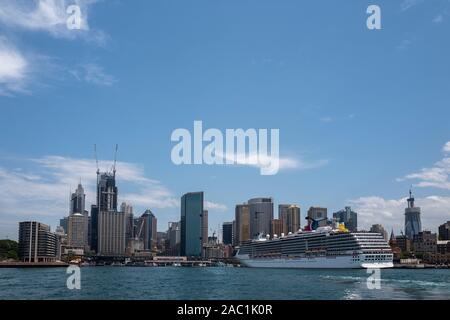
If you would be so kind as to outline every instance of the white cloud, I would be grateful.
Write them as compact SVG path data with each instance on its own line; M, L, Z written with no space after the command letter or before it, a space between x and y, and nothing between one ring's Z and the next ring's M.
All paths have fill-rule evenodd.
M406 197L399 199L386 199L376 196L371 196L367 197L362 197L348 201L349 203L358 214L358 228L368 230L372 224L381 223L389 232L392 227L397 234L402 230L404 231L404 209L407 205ZM421 208L422 229L436 231L438 226L446 221L450 220L450 197L436 196L430 196L422 198L415 198L415 205Z
M241 154L229 153L223 154L218 153L217 156L223 159L224 163L233 161L237 165L244 166L248 166L262 169L266 164L272 164L276 163L276 158L271 155L258 155L257 153L247 154ZM278 170L307 170L322 167L328 164L330 160L324 159L313 161L307 161L301 158L285 157L279 157L279 166ZM272 168L275 170L277 168Z
M450 141L446 143L443 148L443 152L446 153L450 153Z
M43 31L48 33L55 37L62 38L75 38L80 35L88 36L90 28L88 22L88 14L89 6L97 1L91 0L40 0L26 1L20 0L16 1L4 0L0 0L0 22L11 28L15 28L33 31ZM80 24L80 29L71 29L67 28L67 21L70 15L65 12L70 5L75 5L79 6L81 15ZM95 32L93 37L99 37Z
M87 64L81 65L76 69L68 71L79 81L84 81L91 84L103 86L110 86L114 84L117 80L112 76L106 73L105 73L104 69L96 64L91 63Z
M450 157L445 156L443 159L437 162L431 167L426 168L422 168L419 172L409 174L402 178L398 179L398 181L411 180L419 180L414 186L421 187L432 187L441 189L450 190L450 182L449 178L450 172ZM448 153L450 149L450 141L444 145L443 150L444 153Z
M0 36L0 95L7 95L16 92L23 92L25 87L27 75L29 71L29 64L27 60L16 48L9 44L6 38Z
M401 11L405 11L422 3L424 1L422 0L404 0L400 5Z
M208 210L226 211L227 209L226 205L214 202L209 201L205 201L205 209Z

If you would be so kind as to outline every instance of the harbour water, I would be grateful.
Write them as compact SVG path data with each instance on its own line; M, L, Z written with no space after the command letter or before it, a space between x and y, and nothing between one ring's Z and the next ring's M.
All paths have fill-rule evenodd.
M229 267L196 267L190 268L174 267L84 267L81 270L81 290L69 290L66 285L67 277L66 268L12 269L0 269L0 299L171 299L254 299L258 300L269 299L333 299L450 299L450 269L381 269L381 289L368 289L367 278L371 275L365 270L314 270L233 268Z

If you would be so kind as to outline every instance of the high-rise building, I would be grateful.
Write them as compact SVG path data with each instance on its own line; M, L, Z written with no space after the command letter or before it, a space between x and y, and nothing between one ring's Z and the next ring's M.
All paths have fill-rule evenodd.
M126 244L126 224L125 213L117 211L118 190L116 186L116 181L115 177L116 171L114 166L112 172L107 172L101 173L97 170L97 207L94 212L97 216L97 217L92 216L92 224L96 220L97 227L96 234L97 241L96 246L98 254L104 256L121 256L125 254Z
M157 219L150 209L147 209L140 217L142 225L141 230L140 236L143 241L145 250L155 250L157 243Z
M357 213L351 210L351 207L347 206L346 205L345 209L333 213L333 218L334 218L340 223L344 223L345 227L351 232L356 232L357 230Z
M202 227L201 225L202 231L202 246L208 244L208 210L203 210L202 219L201 218Z
M71 196L70 207L70 214L78 213L83 214L84 214L85 210L85 195L84 190L80 182L78 185L78 187L74 193L73 192Z
M57 250L57 241L56 234L52 233L49 226L39 222L33 221L19 222L19 242L18 246L19 252L19 258L24 262L52 262L56 260Z
M282 222L283 227L282 232L286 235L297 232L301 228L300 215L300 207L296 205L292 204L280 204L278 208L278 217Z
M133 208L131 204L124 202L122 202L120 211L124 213L125 217L125 231L126 247L129 248L131 240L134 238L134 223Z
M370 232L377 233L378 233L382 234L384 239L387 241L389 240L388 232L387 232L381 224L375 224L370 228ZM355 231L350 231L353 232ZM392 236L391 237L392 239Z
M203 236L202 225L202 218L204 210L204 196L203 192L191 192L183 195L181 199L181 240L180 247L181 255L183 256L202 257L202 241Z
M250 214L250 238L256 238L260 235L266 236L268 233L270 236L271 228L271 221L274 217L273 216L273 203L272 198L253 198L248 201L249 208Z
M89 242L91 250L96 251L94 252L98 253L98 206L96 205L91 205L90 228L91 229Z
M61 219L60 220L59 226L61 226L64 230L64 231L67 235L68 229L68 217L65 217Z
M108 172L102 173L98 173L97 192L97 205L99 208L99 212L105 212L112 211L117 212L118 191L116 186L115 171L112 173Z
M84 250L88 250L88 228L87 230L88 222L88 217L82 214L78 213L74 213L69 215L68 220L68 229L67 233L68 245L73 248L81 248Z
M272 219L271 222L271 236L273 237L278 236L276 237L280 237L283 232L283 221L280 219Z
M180 222L169 222L168 235L169 244L169 248L168 252L170 256L171 255L175 256L180 254L180 250L181 230L181 226Z
M126 244L125 237L126 231L126 227L125 214L121 212L107 211L100 211L98 214L98 254L102 256L121 256L125 254Z
M410 196L407 200L408 204L408 206L405 210L405 235L411 240L413 240L415 235L417 235L422 231L421 218L421 211L420 207L415 207L414 203L414 199L410 189Z
M327 208L321 207L310 207L307 213L307 217L319 221L318 224L319 227L327 226L327 218L328 220L327 212Z
M439 240L443 241L446 240L450 240L450 221L447 221L447 222L439 226Z
M239 205L236 205L235 210L235 245L239 245L243 242L251 239L250 234L250 208L248 204L243 204Z
M233 222L224 222L222 226L222 241L224 245L229 245L233 243Z

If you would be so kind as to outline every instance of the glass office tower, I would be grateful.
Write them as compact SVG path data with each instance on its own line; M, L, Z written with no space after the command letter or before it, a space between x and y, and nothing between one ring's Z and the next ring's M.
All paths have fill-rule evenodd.
M203 202L204 198L203 192L194 192L192 193L188 193L182 196L181 201L181 256L201 257L202 253L202 217L204 210Z

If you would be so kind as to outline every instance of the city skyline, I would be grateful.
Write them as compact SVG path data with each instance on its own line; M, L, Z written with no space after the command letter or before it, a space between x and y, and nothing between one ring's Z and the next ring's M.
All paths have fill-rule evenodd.
M274 205L291 203L300 205L302 225L309 206L327 207L329 215L350 206L358 215L358 225L368 230L372 224L382 224L388 232L403 230L407 194L412 184L416 205L421 207L422 229L436 232L439 225L450 219L450 132L448 124L450 113L447 103L450 99L448 61L450 46L445 40L448 35L448 1L418 1L408 5L403 2L379 1L383 16L382 30L367 30L367 3L328 2L324 3L287 1L282 5L270 2L203 3L197 7L181 1L173 7L163 3L138 2L132 5L120 2L80 1L85 24L80 31L68 30L63 22L51 23L45 13L54 12L56 18L66 13L52 1L35 1L21 5L5 0L0 0L0 59L7 59L9 68L0 70L0 111L4 120L0 130L0 238L17 239L18 221L39 220L55 229L59 220L69 214L70 198L81 179L86 194L85 209L95 203L96 166L92 146L97 143L100 169L106 172L113 164L114 144L119 143L117 170L118 202L131 203L137 216L149 209L157 216L159 231L179 218L181 195L192 190L204 190L209 223L212 228L235 217L235 205L256 197L273 197ZM178 128L191 128L198 119L207 128L280 129L280 171L275 176L262 176L254 166L175 166L171 160L171 133ZM47 4L48 11L38 9L37 2ZM34 16L33 25L25 20Z

